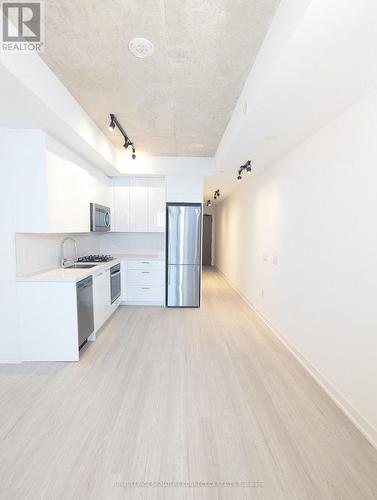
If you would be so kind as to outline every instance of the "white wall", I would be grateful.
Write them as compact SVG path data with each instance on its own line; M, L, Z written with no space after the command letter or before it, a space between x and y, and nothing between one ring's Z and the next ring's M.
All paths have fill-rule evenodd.
M168 175L166 178L167 186L167 190L166 194L167 202L203 202L203 188L204 180L203 176L199 176L181 175L183 176Z
M16 286L15 278L16 272L15 245L13 227L13 212L9 209L12 205L13 189L14 182L13 177L12 166L14 159L12 153L9 149L12 134L8 130L0 129L0 173L1 177L0 190L0 211L3 215L0 219L0 320L0 362L14 362L19 360L19 350L20 346L19 341ZM6 218L3 214L7 214Z
M271 167L244 180L235 193L216 207L216 264L234 286L268 321L304 362L362 430L377 443L377 189L377 93L373 93L348 110Z

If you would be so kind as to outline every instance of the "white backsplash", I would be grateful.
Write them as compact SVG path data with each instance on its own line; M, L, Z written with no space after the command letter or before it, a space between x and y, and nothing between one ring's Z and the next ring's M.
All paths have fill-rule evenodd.
M51 269L60 266L61 250L61 242L66 237L71 236L77 241L78 255L81 256L91 254L96 254L100 252L99 241L98 235L90 234L76 234L72 235L66 234L25 234L16 234L16 246L17 276L24 276ZM74 256L74 246L72 242L66 242L65 247L66 257L70 258Z
M155 254L164 252L165 244L165 233L108 233L100 235L100 253L105 254Z
M78 256L82 256L92 254L150 254L163 253L165 245L165 235L162 233L117 233L95 234L27 234L16 234L16 244L17 276L25 276L55 268L60 266L61 252L61 243L64 238L70 236L77 240ZM65 254L67 258L74 258L74 244L68 241L65 245Z

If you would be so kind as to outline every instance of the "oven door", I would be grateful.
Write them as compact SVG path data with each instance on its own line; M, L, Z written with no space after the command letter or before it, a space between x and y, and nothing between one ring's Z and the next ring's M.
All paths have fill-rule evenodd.
M110 231L110 208L101 205L90 203L91 223L91 232L106 232Z
M111 303L114 303L121 295L121 275L120 264L118 264L110 268L111 290Z

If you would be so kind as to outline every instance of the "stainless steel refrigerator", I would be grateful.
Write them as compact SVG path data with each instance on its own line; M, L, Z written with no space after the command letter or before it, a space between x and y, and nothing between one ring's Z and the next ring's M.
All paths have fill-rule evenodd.
M201 271L202 205L199 203L167 203L167 210L166 239L166 258L167 262L166 273L166 307L200 307L201 283Z

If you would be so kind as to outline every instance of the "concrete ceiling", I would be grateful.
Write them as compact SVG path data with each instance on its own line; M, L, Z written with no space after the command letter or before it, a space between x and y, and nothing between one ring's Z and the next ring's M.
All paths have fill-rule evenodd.
M46 51L42 55L43 59L117 148L122 146L122 136L108 132L109 112L115 113L140 152L158 156L213 156L216 150L280 0L82 0L75 2L68 0L46 0ZM129 39L139 36L149 38L155 45L155 54L147 59L137 59L128 50Z
M248 160L252 160L254 173L245 180L251 183L254 176L283 157L312 135L371 92L377 91L377 67L376 63L377 43L376 29L377 17L377 2L373 0L332 2L325 0L299 0L295 2L282 2L241 95L232 118L216 153L216 173L206 179L205 199L211 198L215 189L220 189L222 195L216 204L239 187L236 179L238 167ZM338 148L336 141L330 147Z

